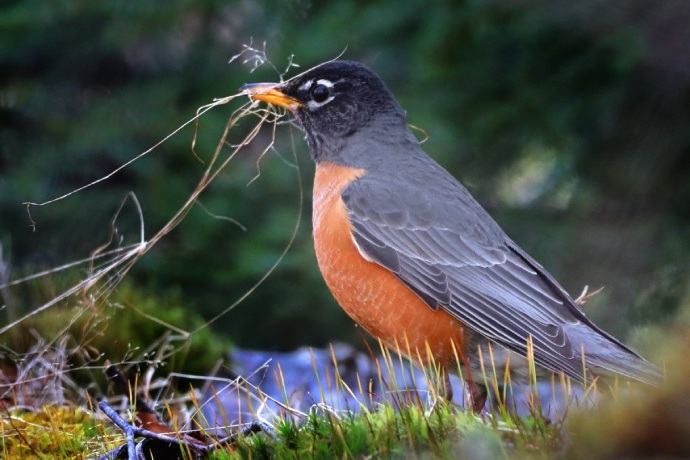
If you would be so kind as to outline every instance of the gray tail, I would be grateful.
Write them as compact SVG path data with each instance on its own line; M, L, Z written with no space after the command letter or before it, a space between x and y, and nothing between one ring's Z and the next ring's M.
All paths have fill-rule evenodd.
M587 328L578 327L568 332L573 345L580 343L584 345L584 350L586 366L594 375L609 376L618 376L656 386L661 386L663 379L662 372L660 368L646 360L634 351L604 332Z

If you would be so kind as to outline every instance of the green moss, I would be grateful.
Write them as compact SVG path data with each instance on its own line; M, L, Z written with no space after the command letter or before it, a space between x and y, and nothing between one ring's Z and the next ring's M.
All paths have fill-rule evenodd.
M16 410L3 413L0 426L0 457L8 459L39 459L43 460L73 458L82 458L109 450L124 442L124 437L93 418L92 414L81 409L67 406L45 406L36 412L20 411Z
M326 413L312 413L302 426L284 420L276 424L275 438L260 433L241 439L237 448L214 453L211 458L215 460L261 458L290 459L369 458L391 458L416 456L453 459L462 451L473 458L497 458L528 455L536 453L547 455L554 452L554 445L544 441L558 436L557 428L548 425L549 436L539 430L517 429L514 421L502 420L497 423L489 416L482 418L440 401L432 411L418 406L406 406L397 409L390 405L380 406L377 411L357 415ZM515 442L515 437L522 437L521 442Z

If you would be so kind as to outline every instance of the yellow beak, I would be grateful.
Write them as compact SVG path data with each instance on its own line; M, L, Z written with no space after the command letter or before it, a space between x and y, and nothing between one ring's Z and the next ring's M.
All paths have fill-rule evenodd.
M257 83L253 84L248 84L241 87L239 90L247 94L253 99L269 103L278 106L283 107L289 110L293 111L302 106L302 104L296 99L283 93L279 88L278 90L279 85L274 83Z

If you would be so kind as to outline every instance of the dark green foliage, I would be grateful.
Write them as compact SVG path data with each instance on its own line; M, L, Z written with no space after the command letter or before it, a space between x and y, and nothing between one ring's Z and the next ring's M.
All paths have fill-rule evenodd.
M122 284L106 303L97 307L72 306L60 305L46 311L20 324L17 328L26 343L7 343L6 336L0 343L13 349L19 353L25 353L38 336L47 341L64 335L70 338L65 345L69 350L87 350L88 353L75 352L70 359L70 376L85 386L90 386L96 381L101 387L101 391L105 392L104 382L105 376L101 368L94 369L93 365L100 366L107 360L122 367L130 377L152 365L158 369L161 375L177 372L201 377L205 375L220 362L227 362L231 343L226 335L218 334L208 327L201 328L206 321L200 315L190 310L176 291L154 297L133 287L132 283L127 282ZM182 391L188 390L189 382L176 381ZM90 356L95 362L85 362L85 356Z
M654 321L657 306L670 313L685 290L673 288L659 296L649 294L688 277L690 246L690 181L690 136L687 4L657 9L655 2L549 1L372 2L232 2L173 0L165 3L100 1L41 2L14 1L0 7L0 238L14 268L32 271L84 257L109 237L109 221L126 193L134 190L142 205L148 237L187 199L204 167L190 151L194 127L182 131L156 151L104 182L51 206L30 209L37 228L33 232L22 201L46 201L95 180L147 149L193 115L198 106L235 91L242 83L279 78L267 65L250 74L248 65L226 62L253 38L256 47L266 40L269 55L281 71L292 53L303 68L334 57L348 46L345 57L365 61L382 75L408 112L410 122L428 133L425 149L462 180L516 240L577 294L584 284L608 288L588 305L594 318L617 335L624 335L633 322ZM132 280L160 293L176 288L189 307L209 319L242 295L275 262L289 239L301 205L303 212L297 240L276 272L247 300L212 327L232 335L242 346L288 349L305 343L320 345L333 340L358 340L357 332L332 300L318 274L310 240L309 201L311 168L300 133L296 133L297 161L291 157L290 141L285 135L277 146L283 160L272 151L260 161L262 175L250 185L266 136L241 154L200 198L209 212L237 219L248 231L196 209L130 272ZM233 107L222 106L202 118L196 152L208 160ZM128 243L137 239L139 222L131 206L118 218L118 230ZM305 197L301 202L295 170L282 160L301 165ZM249 120L230 135L237 140L254 122ZM631 305L642 303L639 315L629 315Z

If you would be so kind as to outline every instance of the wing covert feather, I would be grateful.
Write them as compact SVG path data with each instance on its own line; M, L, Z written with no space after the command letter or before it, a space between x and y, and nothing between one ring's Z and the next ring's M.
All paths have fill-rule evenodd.
M402 195L406 189L392 184L370 183L365 176L347 186L342 196L352 225L355 243L365 257L389 269L432 308L442 308L482 336L519 353L526 354L528 338L532 337L536 363L555 372L563 371L574 377L582 377L579 349L572 346L563 326L580 323L585 317L555 280L514 244L459 183L454 196ZM422 210L418 216L414 209Z

